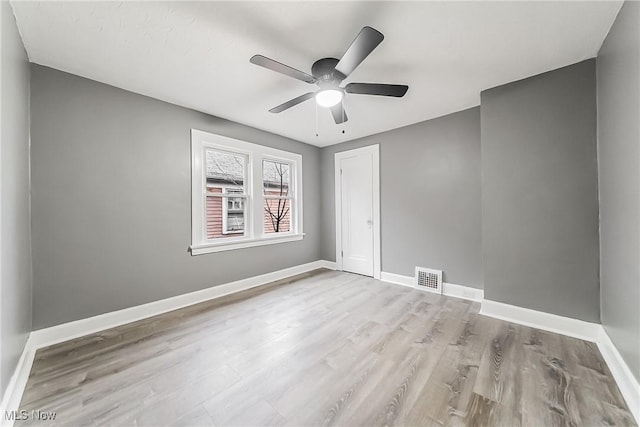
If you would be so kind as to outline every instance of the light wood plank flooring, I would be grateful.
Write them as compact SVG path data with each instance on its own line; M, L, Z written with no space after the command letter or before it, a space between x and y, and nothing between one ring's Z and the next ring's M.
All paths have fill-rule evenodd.
M478 315L479 303L421 292L352 274L322 270L304 276L197 305L84 337L38 351L21 405L21 409L57 412L54 422L23 421L15 425L193 426L198 425L233 426L318 426L323 425L370 426L395 425L418 426L577 426L636 425L595 344Z

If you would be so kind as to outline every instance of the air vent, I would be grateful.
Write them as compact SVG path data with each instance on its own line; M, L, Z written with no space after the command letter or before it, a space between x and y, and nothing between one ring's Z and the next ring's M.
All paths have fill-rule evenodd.
M420 267L416 267L415 272L415 287L419 289L440 294L442 293L442 270L437 270Z

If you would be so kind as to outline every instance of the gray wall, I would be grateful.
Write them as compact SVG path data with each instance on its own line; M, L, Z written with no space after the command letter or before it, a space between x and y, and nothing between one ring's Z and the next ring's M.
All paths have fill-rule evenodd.
M605 329L636 377L640 380L640 248L640 129L639 125L640 65L640 3L626 1L623 6L599 53L597 65L598 119L598 149L600 208L601 318Z
M480 109L478 107L391 131L322 149L321 162L323 195L322 212L322 258L335 261L334 166L334 153L373 144L380 144L381 214L381 251L383 271L413 277L415 266L425 266L444 270L444 281L479 288L483 287L481 235L480 148Z
M485 91L481 95L482 159L482 221L485 295L487 299L588 321L599 322L599 268L598 201L596 151L596 124L595 59L587 61Z
M1 273L0 292L0 396L4 393L24 346L28 333L31 329L31 264L30 241L29 180L29 66L27 56L18 32L11 7L7 1L0 1L1 27L1 102L0 169L1 173L0 246L0 269Z
M71 321L309 262L319 260L319 149L305 144L38 65L31 67L33 251L34 277L34 329ZM305 238L301 241L195 256L187 252L191 236L190 173L190 128L195 128L299 153L303 155L304 215Z

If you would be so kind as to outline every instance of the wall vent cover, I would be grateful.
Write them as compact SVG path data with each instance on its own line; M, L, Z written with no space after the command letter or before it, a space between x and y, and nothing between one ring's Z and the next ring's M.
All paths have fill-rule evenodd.
M440 294L442 293L442 270L436 270L427 268L419 267L415 267L415 287L419 289Z

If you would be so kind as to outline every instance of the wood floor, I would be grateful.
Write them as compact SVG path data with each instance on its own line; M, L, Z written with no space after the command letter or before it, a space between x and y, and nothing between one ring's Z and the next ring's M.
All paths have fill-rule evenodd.
M56 411L54 422L21 421L15 425L195 426L200 425L231 426L319 426L329 425L362 426L402 425L409 426L575 426L636 425L597 347L590 343L478 315L479 303L426 293L356 275L323 270L313 274L204 303L43 349L38 351L20 408L27 410Z

